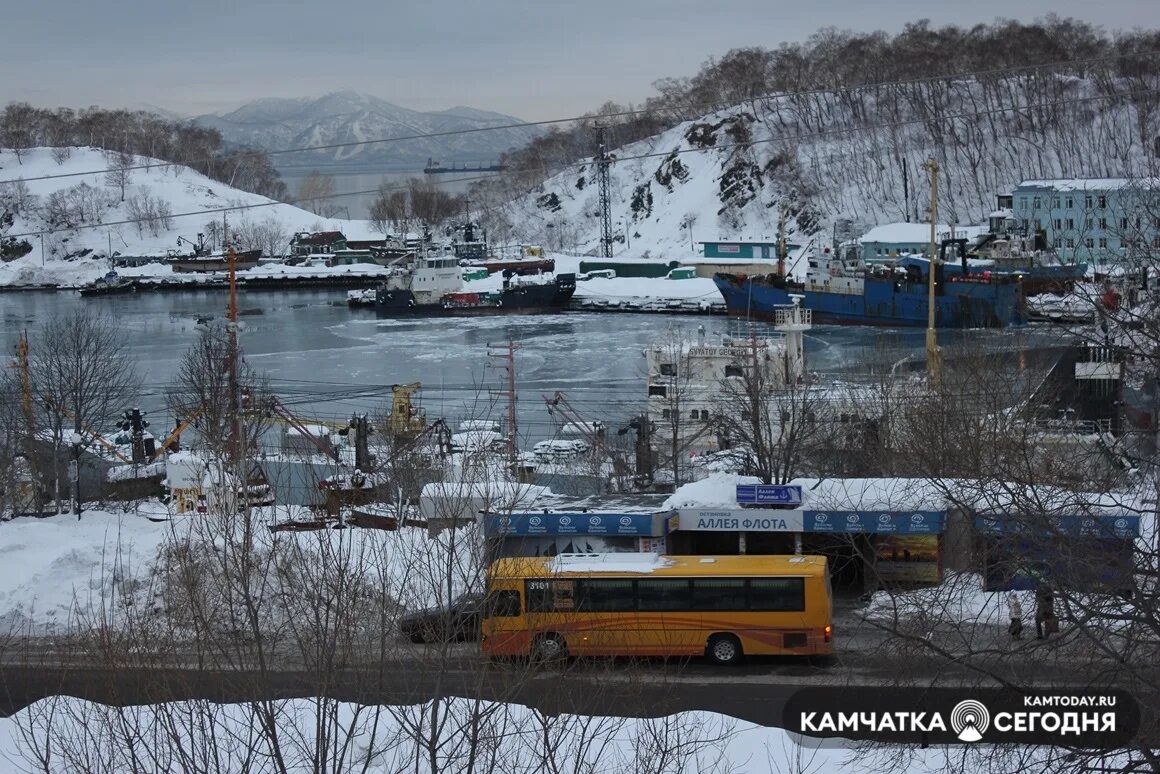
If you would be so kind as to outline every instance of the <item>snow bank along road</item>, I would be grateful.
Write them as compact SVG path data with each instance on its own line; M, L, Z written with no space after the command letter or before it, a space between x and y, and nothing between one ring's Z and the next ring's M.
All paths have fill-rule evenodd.
M109 704L126 705L195 698L231 702L262 698L308 697L321 693L341 700L381 704L413 704L441 695L520 703L552 714L559 713L627 717L655 717L690 710L707 710L766 726L779 726L783 701L799 687L823 685L983 685L989 682L968 668L948 668L946 661L882 651L866 636L862 654L847 647L832 661L823 665L795 659L752 659L739 668L725 669L697 660L684 662L591 660L552 668L530 669L521 663L497 664L484 660L472 644L443 647L395 644L385 660L369 658L326 675L285 663L261 672L255 667L232 669L199 668L194 662L174 666L141 653L115 669L99 665L93 656L82 651L53 653L46 641L2 644L4 663L0 668L0 715L9 715L48 695L65 694ZM1083 671L1064 674L1058 662L1032 647L995 658L993 667L1005 679L1024 686L1083 683ZM1108 684L1105 670L1100 683Z

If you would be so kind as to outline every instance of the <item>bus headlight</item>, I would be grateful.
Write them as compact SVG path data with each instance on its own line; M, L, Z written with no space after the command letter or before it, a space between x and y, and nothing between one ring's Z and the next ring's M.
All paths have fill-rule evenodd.
M824 642L830 643L832 639L832 626L828 625L824 629Z

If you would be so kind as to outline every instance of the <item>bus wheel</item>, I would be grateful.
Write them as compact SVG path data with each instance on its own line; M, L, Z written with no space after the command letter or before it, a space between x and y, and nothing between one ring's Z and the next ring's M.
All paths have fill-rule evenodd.
M741 643L735 636L727 634L719 634L710 638L707 645L707 654L714 663L721 665L732 665L738 663L743 655Z
M532 655L534 660L541 663L558 661L566 656L566 646L563 638L556 634L547 634L538 638L535 642Z

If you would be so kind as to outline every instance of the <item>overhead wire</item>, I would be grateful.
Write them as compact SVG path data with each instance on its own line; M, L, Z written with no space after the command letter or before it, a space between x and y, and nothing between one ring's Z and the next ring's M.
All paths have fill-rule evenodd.
M1023 65L927 76L910 79L899 79L849 86L828 86L795 91L768 93L742 100L749 103L809 96L830 93L854 93L894 86L904 86L953 80L1083 66L1127 59L1129 55L1115 54L1082 59L1060 60L1053 62L1030 65ZM335 150L372 145L439 138L513 129L532 128L556 124L629 117L659 112L665 110L653 107L504 124L335 143L307 145L288 149L243 151L235 156L255 155L273 156L324 150ZM108 167L104 169L20 178L27 182L103 174L108 173ZM724 110L734 106L717 100L681 105L682 110L709 108ZM156 161L144 164L116 168L129 171L173 166L179 162ZM181 165L190 166L221 161L219 157L212 156L191 160ZM1151 59L1160 57L1160 52L1143 52L1130 54L1133 59ZM0 184L17 181L0 179Z
M1052 107L1160 94L1160 89L1144 89L1132 92L1095 95L1039 103L999 107L987 110L973 111L929 117L812 131L763 139L701 147L677 148L672 150L611 157L612 162L616 163L697 153L718 152L774 143L791 143L814 139L925 124L933 120L944 121L1036 110ZM406 185L382 185L374 189L295 198L288 201L270 201L171 214L170 218L191 217L209 215L352 196L371 195L386 190L406 190ZM68 228L34 231L5 235L10 238L36 237L154 221L157 217L145 217L93 224L82 224ZM584 168L592 164L591 159L562 165L557 170L557 174L566 170ZM493 179L491 174L445 182L459 183Z

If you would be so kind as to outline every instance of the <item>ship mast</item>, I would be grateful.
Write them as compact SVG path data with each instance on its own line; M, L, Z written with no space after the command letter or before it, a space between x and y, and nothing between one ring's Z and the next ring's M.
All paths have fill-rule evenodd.
M227 313L229 399L230 405L230 450L233 457L233 465L240 468L242 459L240 415L241 406L238 373L237 301L236 284L236 253L229 239L227 222L223 213L223 237L228 270L229 302Z
M937 190L939 165L932 156L924 166L930 172L931 186L930 223L930 237L928 271L928 323L926 339L926 358L928 377L933 387L937 386L941 377L940 356L937 340L936 325L936 266L938 262L936 238L937 220Z

